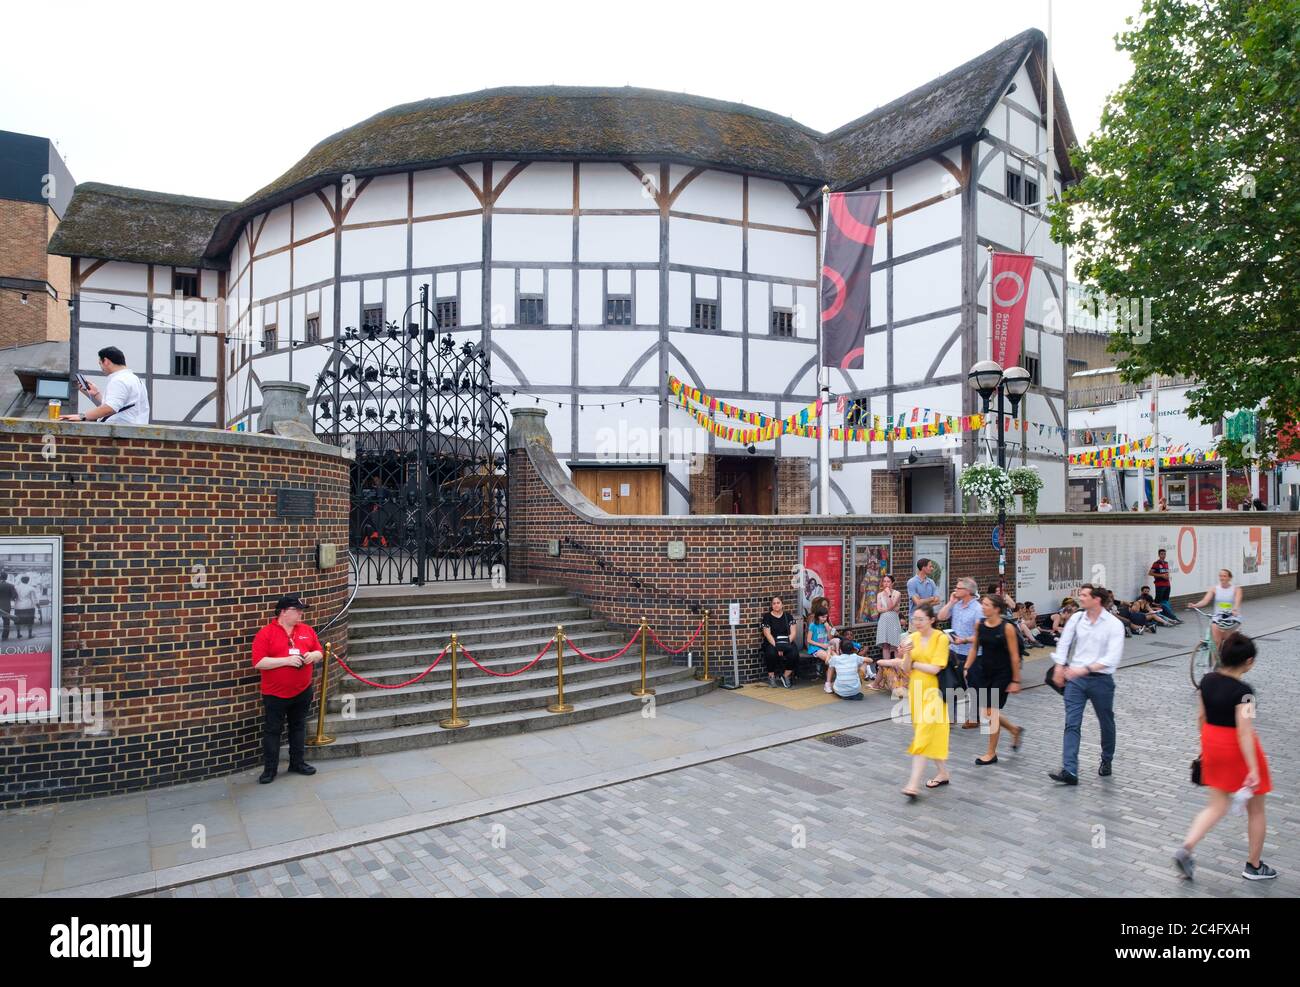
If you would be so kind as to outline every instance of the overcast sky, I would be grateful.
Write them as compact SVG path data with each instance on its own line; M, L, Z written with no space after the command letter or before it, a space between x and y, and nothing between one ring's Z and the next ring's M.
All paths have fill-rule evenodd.
M906 4L828 1L820 4L660 0L638 3L494 0L470 4L366 2L291 4L270 0L200 4L124 2L57 5L17 4L5 8L6 35L32 43L8 44L0 68L0 128L54 138L75 179L240 201L283 173L324 137L398 103L504 85L636 85L738 101L786 115L820 131L828 131L947 71L1027 27L1047 28L1047 0L915 0ZM1115 52L1113 38L1139 10L1139 0L1055 0L1053 59L1080 138L1096 128L1106 96L1129 76L1128 56Z

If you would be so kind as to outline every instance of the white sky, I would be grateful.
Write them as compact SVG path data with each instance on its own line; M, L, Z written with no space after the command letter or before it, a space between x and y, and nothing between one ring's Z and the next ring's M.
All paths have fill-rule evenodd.
M224 2L211 4L67 2L52 10L37 4L11 5L4 13L9 36L45 41L6 46L0 66L0 128L54 138L75 179L238 201L279 176L326 136L398 103L504 85L636 85L749 103L826 132L879 106L1031 26L1046 30L1048 0L917 0L908 4L831 0L819 4L661 0L640 3L494 0L465 4L368 0L345 3ZM1096 127L1106 96L1130 74L1128 58L1114 50L1113 38L1139 10L1139 0L1055 0L1053 60L1081 140Z

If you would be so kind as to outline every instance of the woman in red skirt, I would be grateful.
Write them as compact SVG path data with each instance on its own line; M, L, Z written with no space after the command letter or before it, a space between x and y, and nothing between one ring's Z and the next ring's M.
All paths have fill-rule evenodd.
M1271 788L1268 764L1254 729L1255 709L1253 688L1241 678L1255 665L1256 649L1252 639L1237 631L1226 635L1219 649L1221 668L1202 677L1200 688L1201 783L1209 789L1209 804L1196 817L1181 848L1176 853L1173 860L1185 878L1192 880L1195 864L1191 851L1237 802L1244 801L1248 820L1248 857L1241 876L1249 881L1275 879L1278 873L1260 859L1266 832L1265 797Z

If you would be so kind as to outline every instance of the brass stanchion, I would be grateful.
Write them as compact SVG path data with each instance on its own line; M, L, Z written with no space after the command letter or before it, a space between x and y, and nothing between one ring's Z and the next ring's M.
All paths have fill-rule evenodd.
M440 728L451 730L458 729L468 726L468 721L460 717L458 711L458 662L457 658L458 646L458 635L452 632L450 645L451 655L451 680L452 684L450 717L440 721Z
M563 647L564 635L562 625L557 625L555 639L557 647L557 701L547 707L548 712L555 713L564 713L573 711L574 707L564 701L563 658Z
M325 735L324 728L329 678L329 670L332 653L332 646L326 642L319 702L317 730L315 737L307 739L306 745L314 747L329 745L336 741L334 737Z
M640 681L640 687L631 691L631 695L641 697L655 695L655 690L647 688L647 661L648 627L647 620L643 617L639 632L641 640Z
M703 664L702 673L697 673L696 677L697 681L704 683L710 683L717 680L709 674L709 633L710 611L705 609L703 619Z

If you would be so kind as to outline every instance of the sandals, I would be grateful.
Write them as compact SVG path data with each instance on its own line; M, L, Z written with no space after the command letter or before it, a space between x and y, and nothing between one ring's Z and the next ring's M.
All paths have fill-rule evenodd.
M906 796L909 801L916 801L919 797L919 793L907 790L903 790L902 794Z
M945 786L950 783L950 779L938 780L932 779L925 782L927 789L935 789L939 787Z

